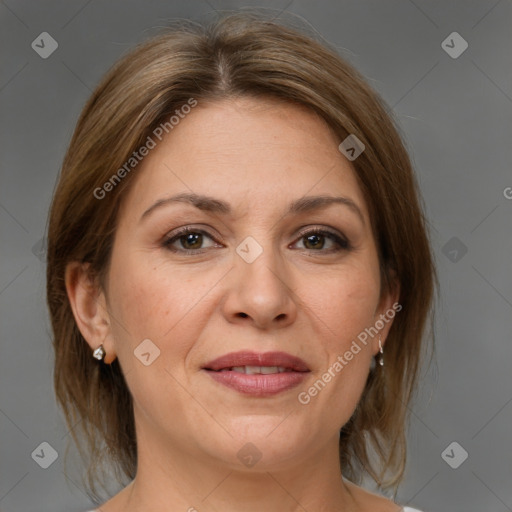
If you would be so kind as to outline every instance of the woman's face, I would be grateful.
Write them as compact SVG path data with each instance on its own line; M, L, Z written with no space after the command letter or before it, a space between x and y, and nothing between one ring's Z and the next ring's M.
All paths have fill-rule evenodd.
M372 356L378 351L378 336L352 344L391 307L396 297L380 297L380 281L377 251L364 198L349 161L338 150L339 141L319 118L304 109L282 103L251 99L237 99L196 106L133 171L135 181L121 208L106 287L110 331L105 347L118 356L133 398L139 439L159 439L160 445L240 467L245 455L261 457L257 467L273 468L299 461L319 452L327 443L337 443L340 428L349 420L364 389ZM311 201L316 196L344 199L327 203ZM245 354L211 363L222 356L241 352ZM387 322L381 332L383 344L391 322ZM302 359L303 367L295 366L292 358ZM351 350L353 358L343 356ZM183 194L181 201L171 199Z

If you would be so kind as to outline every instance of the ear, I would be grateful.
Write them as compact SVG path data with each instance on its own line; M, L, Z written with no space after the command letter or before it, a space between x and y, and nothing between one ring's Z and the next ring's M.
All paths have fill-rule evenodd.
M102 344L106 353L103 362L110 365L116 358L114 344L110 326L110 322L105 295L97 280L92 274L88 263L72 262L67 265L65 275L65 284L67 293L76 323L82 335L93 351Z
M374 336L372 346L374 356L379 352L379 336L383 347L395 317L402 308L402 306L399 302L400 294L400 284L394 271L389 271L389 283L387 290L382 293L374 319L374 326L379 330L378 335Z

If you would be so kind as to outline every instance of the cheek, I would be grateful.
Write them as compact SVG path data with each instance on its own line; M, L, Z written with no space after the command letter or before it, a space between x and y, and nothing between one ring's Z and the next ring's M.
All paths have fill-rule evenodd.
M165 273L157 267L149 265L143 253L134 253L123 259L117 257L118 265L112 264L112 270L110 276L111 303L113 313L125 322L131 333L136 337L144 336L149 337L160 337L159 324L163 325L171 312L178 313L182 305L183 294L186 288L178 285L171 273Z
M180 387L171 375L175 375L180 382L184 381L180 366L190 350L191 340L197 339L197 333L202 327L198 315L202 310L204 315L204 304L197 302L207 292L201 292L202 285L192 282L178 271L166 269L162 266L149 265L143 252L126 258L117 266L112 265L109 282L111 312L115 349L133 397L138 407L150 414L156 414L155 409L150 413L152 407L159 403L172 403L177 408L181 402L186 403L186 397L179 395ZM145 365L141 354L149 352L149 365ZM160 392L155 395L156 388Z
M366 382L370 360L372 356L370 337L366 336L366 344L360 340L365 339L365 329L373 325L375 311L378 304L380 282L376 273L371 271L372 267L355 265L339 273L336 279L326 279L321 288L314 296L310 297L309 304L317 320L317 330L322 340L321 349L324 354L322 367L318 369L316 382L306 392L314 404L328 416L334 428L346 423L352 414L364 389Z
M114 313L118 315L125 325L132 338L147 338L156 339L161 337L164 326L169 323L168 318L171 311L176 311L180 304L179 289L168 286L172 284L157 278L157 271L146 271L140 266L133 266L121 275L114 275L112 288L115 301L113 301Z
M317 290L314 296L310 298L310 305L315 311L322 323L327 334L326 338L331 352L334 350L345 351L352 341L366 328L373 324L375 311L378 305L380 290L380 280L370 265L353 265L340 271L337 275L325 280Z
M161 263L157 265L147 263L151 259L144 253L136 253L129 258L125 258L118 266L112 265L110 280L111 309L116 327L114 336L121 359L124 353L126 360L128 349L132 352L144 339L150 339L161 351L163 356L162 360L170 358L176 362L177 356L183 357L190 348L188 344L201 330L208 318L205 309L209 307L210 298L208 292L214 285L218 277L202 272L202 279L192 278L188 269L170 268Z

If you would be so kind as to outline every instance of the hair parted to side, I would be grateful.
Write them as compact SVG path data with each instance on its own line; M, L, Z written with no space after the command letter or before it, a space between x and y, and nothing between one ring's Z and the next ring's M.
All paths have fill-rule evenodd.
M137 46L110 69L83 109L64 160L49 215L47 261L47 298L54 337L55 360L54 381L57 398L82 457L88 458L87 486L96 498L100 467L111 466L119 480L136 477L137 454L132 399L117 359L110 365L98 364L76 325L66 291L64 277L67 264L73 261L88 262L91 272L102 284L107 274L119 207L138 168L127 174L101 201L94 195L147 139L153 130L193 97L199 104L222 99L247 96L279 99L308 107L322 117L341 141L353 133L366 145L363 153L352 163L367 202L380 260L383 293L396 281L400 287L401 310L394 319L385 346L385 366L370 373L362 398L349 422L341 430L339 448L343 475L358 484L366 472L384 489L397 486L403 477L406 457L406 429L409 404L414 395L425 348L431 346L424 335L428 320L432 320L432 302L436 276L421 201L409 157L395 124L382 101L360 74L323 41L253 12L232 14L206 25L185 22Z

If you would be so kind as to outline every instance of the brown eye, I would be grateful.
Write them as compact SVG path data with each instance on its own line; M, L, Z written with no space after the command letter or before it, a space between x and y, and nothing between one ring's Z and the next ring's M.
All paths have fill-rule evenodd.
M199 249L202 244L202 239L203 235L200 233L190 233L185 235L181 235L178 239L184 249Z
M190 254L202 252L202 250L212 246L215 244L211 244L205 248L203 245L207 239L214 241L212 237L207 232L200 230L186 227L170 235L163 241L162 245L166 248L174 252L181 252L186 254L191 253Z
M309 230L311 231L301 232L300 234L304 244L304 248L307 250L325 252L335 252L343 250L350 250L350 245L347 240L332 232L324 230Z
M321 249L324 247L325 243L325 239L324 235L314 233L305 237L304 237L306 249Z

